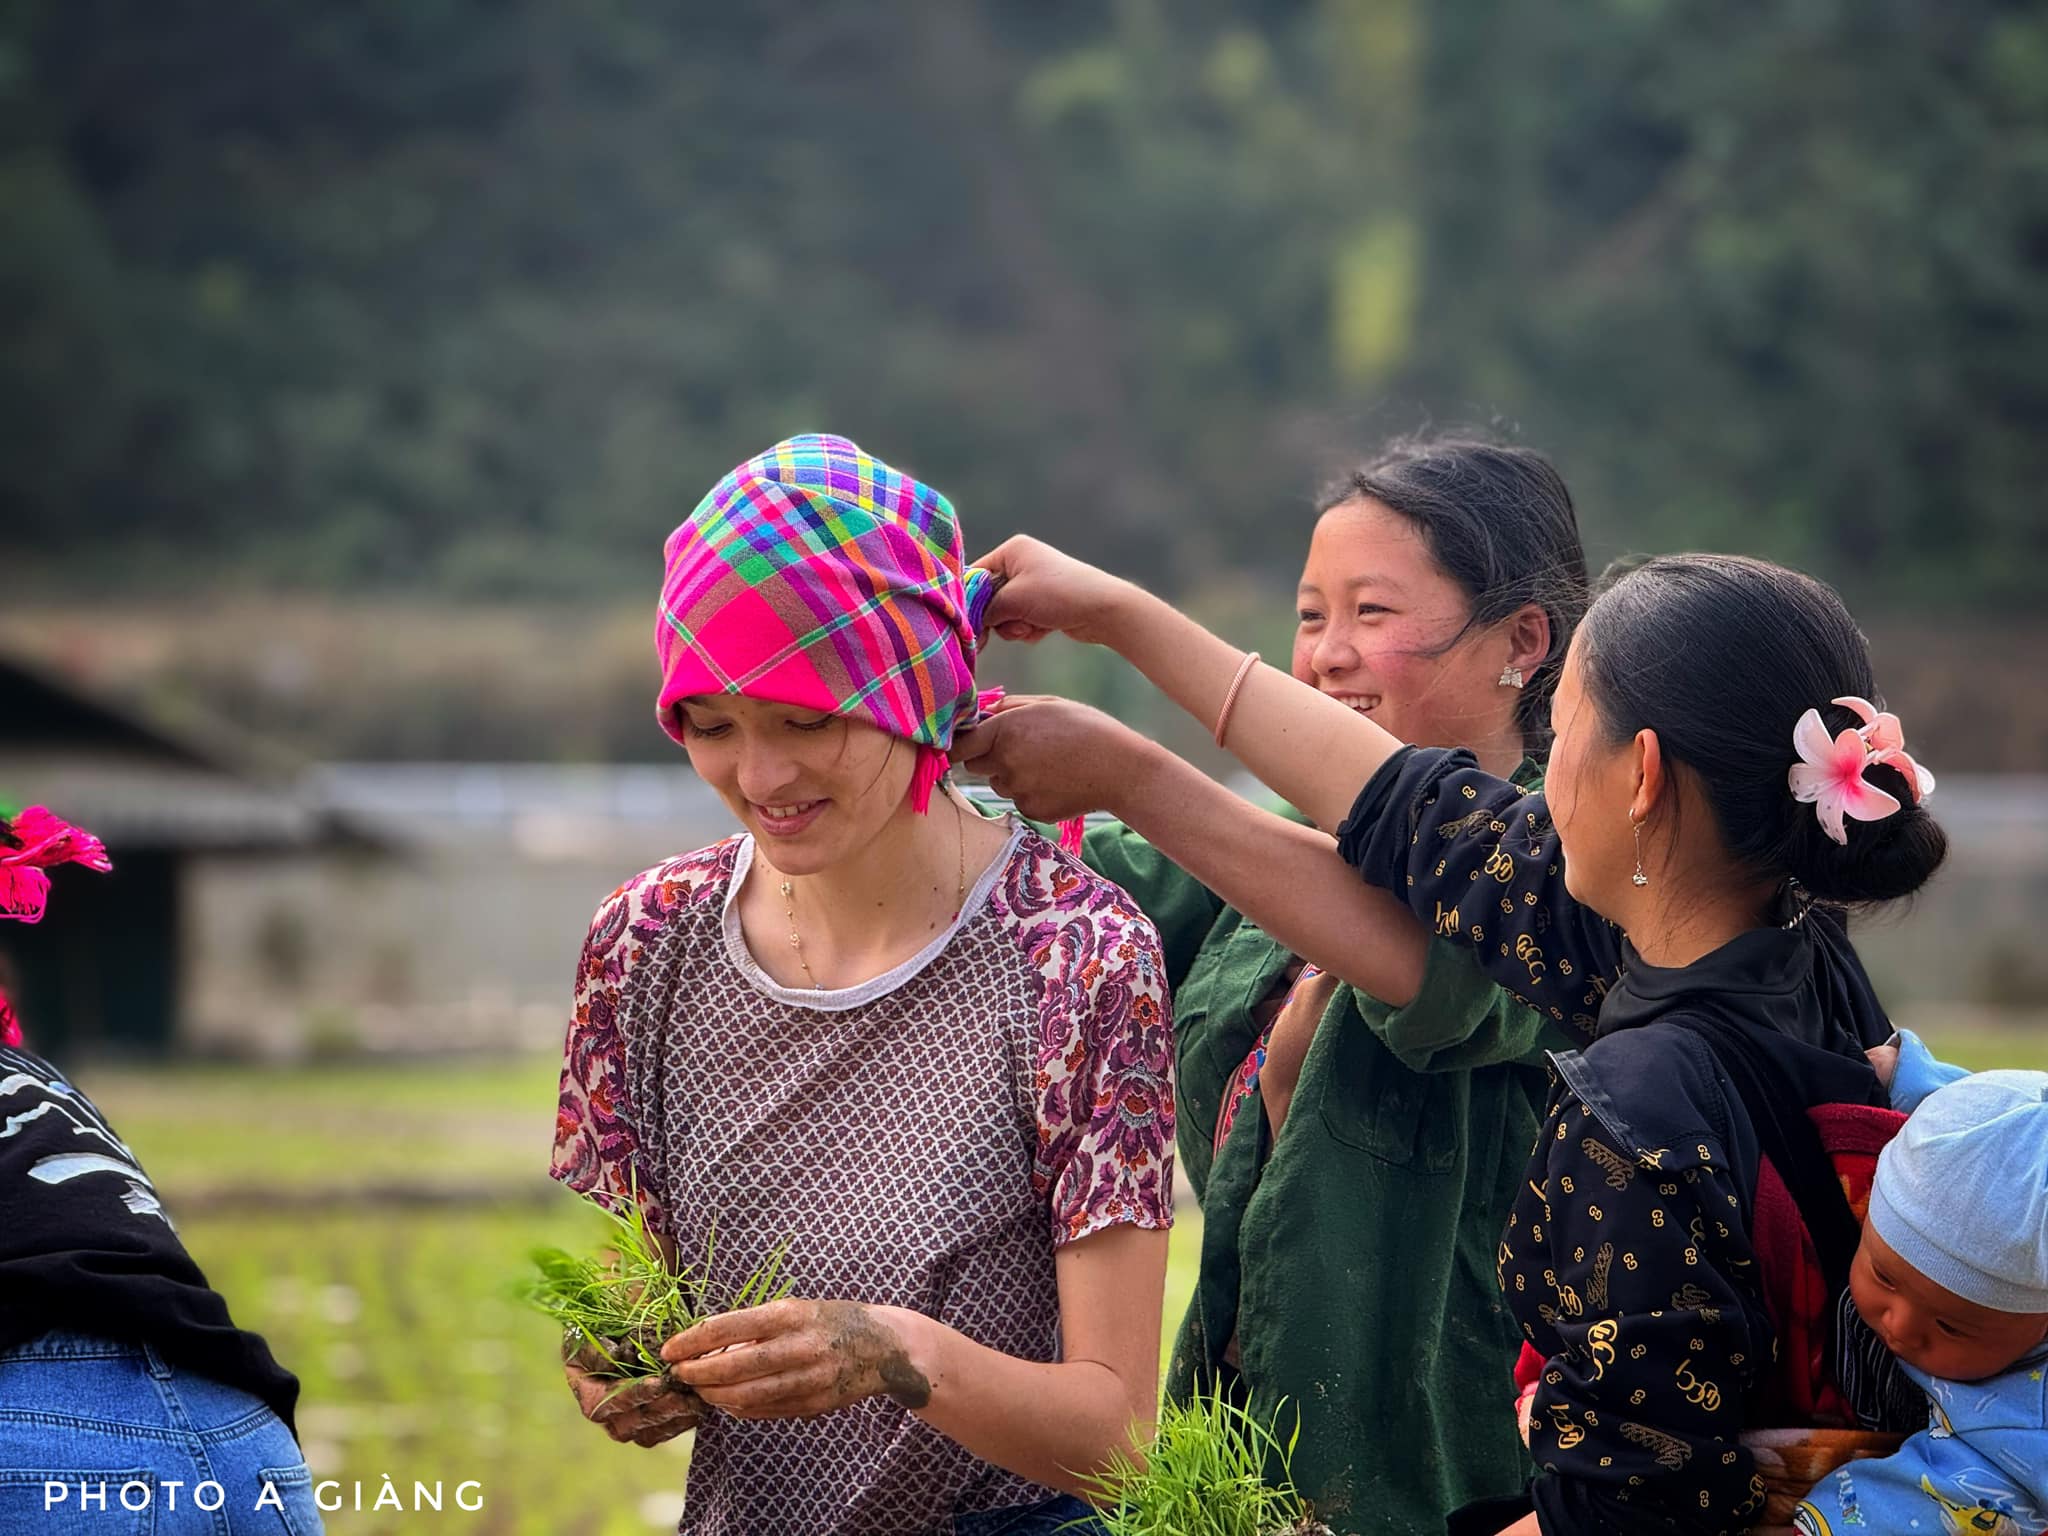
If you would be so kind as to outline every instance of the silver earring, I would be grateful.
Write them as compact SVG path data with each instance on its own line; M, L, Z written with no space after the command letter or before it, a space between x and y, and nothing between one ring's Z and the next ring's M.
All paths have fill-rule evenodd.
M1640 838L1641 826L1631 812L1629 819L1634 835L1636 858L1636 865L1631 882L1637 887L1645 887L1650 883L1643 869Z
M1521 689L1524 685L1524 674L1521 668L1509 666L1503 669L1499 679L1499 686Z

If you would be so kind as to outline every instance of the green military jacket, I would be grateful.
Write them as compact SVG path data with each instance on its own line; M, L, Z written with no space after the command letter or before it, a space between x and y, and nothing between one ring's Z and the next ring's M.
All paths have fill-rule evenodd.
M1241 1106L1220 1154L1210 1150L1224 1095L1261 1031L1253 1011L1285 981L1292 957L1269 936L1119 823L1089 831L1086 862L1124 887L1159 928L1173 990L1178 1078L1178 1150L1205 1215L1199 1281L1168 1365L1167 1393L1176 1400L1220 1378L1263 1419L1279 1408L1282 1444L1300 1415L1290 1472L1296 1487L1335 1531L1363 1536L1441 1536L1446 1512L1474 1499L1518 1491L1531 1471L1515 1427L1511 1373L1523 1338L1502 1303L1495 1274L1496 1248L1537 1133L1547 1081L1543 1051L1578 1043L1489 983L1460 949L1432 944L1421 992L1400 1010L1340 985L1320 1023L1276 1146L1257 1094ZM1242 1376L1223 1357L1235 1332ZM1534 764L1523 764L1516 781L1534 783Z

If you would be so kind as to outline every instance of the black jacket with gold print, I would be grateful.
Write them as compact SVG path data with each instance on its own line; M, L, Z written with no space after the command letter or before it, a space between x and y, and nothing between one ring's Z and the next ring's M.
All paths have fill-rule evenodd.
M1392 889L1441 936L1469 944L1486 972L1529 1005L1597 1035L1586 1051L1558 1053L1548 1115L1498 1252L1499 1282L1524 1334L1548 1360L1534 1402L1530 1449L1540 1469L1529 1494L1549 1536L1642 1531L1714 1533L1744 1530L1762 1506L1762 1485L1737 1437L1773 1363L1775 1344L1750 1239L1761 1142L1734 1075L1748 1074L1747 1103L1782 1100L1797 1114L1817 1103L1883 1104L1883 1091L1862 1052L1888 1038L1891 1028L1837 919L1816 909L1779 928L1751 930L1686 968L1651 967L1634 954L1619 931L1566 892L1558 843L1543 798L1479 771L1469 753L1406 748L1374 775L1338 835L1341 851L1369 882Z

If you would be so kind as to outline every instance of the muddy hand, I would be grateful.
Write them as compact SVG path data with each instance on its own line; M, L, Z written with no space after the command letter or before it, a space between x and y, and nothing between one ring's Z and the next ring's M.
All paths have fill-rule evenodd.
M612 1369L593 1345L588 1344L564 1361L565 1375L585 1417L600 1425L614 1441L652 1447L698 1427L706 1408L695 1393L658 1375L626 1381L591 1374L593 1370Z
M990 602L985 618L987 629L1007 640L1033 642L1057 631L1085 643L1107 644L1112 613L1137 590L1128 583L1029 536L1016 536L973 563L994 573L1001 583Z
M1100 809L1122 814L1127 799L1139 782L1150 743L1135 731L1095 709L1064 699L1040 696L1014 696L1003 699L983 722L957 736L949 753L964 772L988 779L994 791L1012 801L1027 817L1056 822Z
M911 1361L906 1335L918 1315L850 1301L787 1299L714 1317L668 1340L660 1351L672 1379L694 1390L706 1404L742 1418L812 1417L876 1395L886 1395L909 1409L926 1407L932 1394L928 1379Z

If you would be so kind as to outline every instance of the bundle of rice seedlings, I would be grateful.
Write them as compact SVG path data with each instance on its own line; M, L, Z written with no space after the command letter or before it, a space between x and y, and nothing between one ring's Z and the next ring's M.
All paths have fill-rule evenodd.
M1262 1424L1224 1396L1220 1385L1184 1403L1165 1405L1142 1468L1120 1452L1092 1484L1091 1497L1110 1536L1334 1536L1296 1493L1286 1475L1299 1427L1283 1447L1276 1437L1277 1410L1272 1424ZM1268 1454L1276 1454L1282 1473L1278 1487L1265 1479Z
M717 1313L763 1304L790 1295L791 1286L780 1278L787 1245L779 1245L739 1288L715 1297L709 1282L716 1234L707 1239L703 1260L671 1269L636 1200L628 1200L623 1212L606 1211L612 1230L609 1246L594 1256L578 1256L557 1248L536 1249L531 1256L539 1274L521 1288L522 1297L564 1327L564 1356L584 1355L595 1378L625 1381L664 1374L666 1367L658 1352L668 1338Z

